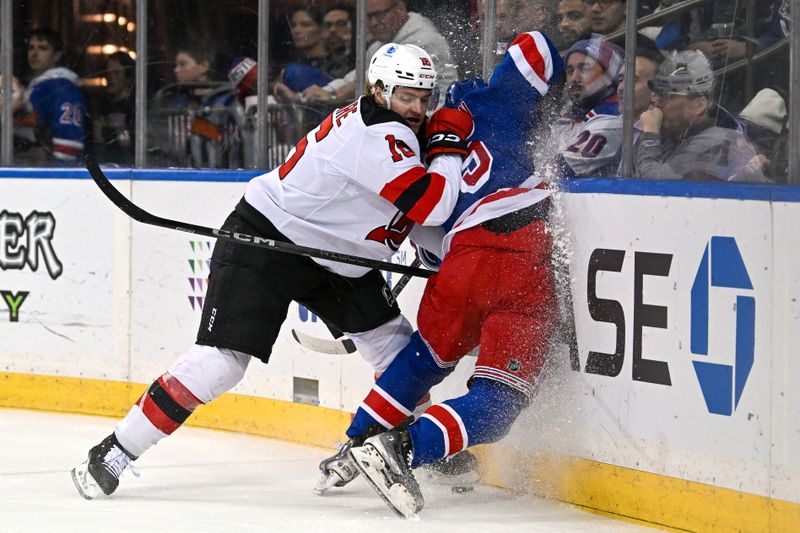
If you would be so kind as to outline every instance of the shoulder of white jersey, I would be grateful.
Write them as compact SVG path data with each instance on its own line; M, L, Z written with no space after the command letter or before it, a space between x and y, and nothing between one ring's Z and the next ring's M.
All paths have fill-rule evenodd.
M587 115L586 123L618 123L622 126L622 119L620 115L598 113L594 113L591 115Z
M610 115L596 115L585 121L583 129L596 130L600 129L613 130L622 129L623 123L620 116Z
M403 119L399 115L376 104L373 99L362 99L361 117L366 127L364 132L365 138L376 139L378 143L383 144L387 143L387 135L391 135L395 141L404 143L413 151L415 156L420 156L420 142L415 133ZM372 109L364 109L371 105ZM365 102L373 102L369 104L364 105ZM407 152L404 156L408 157Z

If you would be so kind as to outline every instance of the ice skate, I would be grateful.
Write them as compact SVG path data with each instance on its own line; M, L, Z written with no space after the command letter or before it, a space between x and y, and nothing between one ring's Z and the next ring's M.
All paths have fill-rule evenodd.
M358 468L379 495L399 517L413 518L424 506L424 499L417 482L409 466L411 450L409 437L406 431L391 430L366 440L363 446L352 448L350 454Z
M320 464L320 477L312 492L318 495L323 495L330 489L334 487L343 487L360 474L353 460L348 453L353 446L353 440L351 439L344 444L335 455L323 460Z
M435 462L422 466L420 470L429 482L438 484L451 486L452 491L458 493L468 492L473 490L475 484L479 483L480 477L478 470L478 462L475 456L469 450L464 450L454 455L446 457Z
M111 495L119 485L119 477L128 466L138 478L138 470L130 463L137 458L129 455L119 443L113 433L97 445L90 449L87 460L71 470L71 475L77 489L82 496L87 499L93 499L101 495Z

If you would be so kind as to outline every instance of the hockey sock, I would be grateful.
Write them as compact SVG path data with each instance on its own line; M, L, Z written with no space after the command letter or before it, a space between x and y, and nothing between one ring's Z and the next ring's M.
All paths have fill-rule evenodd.
M249 355L229 350L206 346L196 345L174 363L167 373L158 378L139 399L123 420L118 423L114 431L116 437L129 454L138 457L163 438L174 432L198 406L209 402L235 386L242 378L250 360Z
M409 343L403 348L385 371L384 371L358 409L351 425L346 432L349 438L359 435L376 422L388 429L399 425L408 418L421 398L435 385L439 383L453 370L454 366L443 368L436 363L430 351L417 331L411 337Z
M173 433L189 416L195 409L204 403L197 398L177 379L167 372L152 383L148 389L139 399L124 419L120 422L115 430L115 434L122 445L128 452L137 457L161 439Z
M408 427L413 449L413 461L410 467L415 468L457 453L470 446L498 441L507 434L511 426L527 404L527 397L519 391L501 383L485 379L475 379L467 395L434 405L427 410L418 421Z

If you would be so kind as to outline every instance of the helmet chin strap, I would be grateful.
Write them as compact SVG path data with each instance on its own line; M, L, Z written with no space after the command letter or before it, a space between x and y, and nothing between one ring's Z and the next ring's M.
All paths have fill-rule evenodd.
M384 98L386 104L386 108L387 110L391 110L391 99L394 88L393 86L386 86L385 84L383 92Z
M391 98L393 91L394 87L388 87L385 85L380 91L382 96L385 103L385 107L387 110L391 110ZM379 89L373 86L370 93L374 96Z

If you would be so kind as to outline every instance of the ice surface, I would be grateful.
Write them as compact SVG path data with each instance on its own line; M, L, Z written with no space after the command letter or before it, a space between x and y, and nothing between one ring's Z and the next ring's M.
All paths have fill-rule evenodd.
M267 532L368 531L379 533L424 531L537 532L634 532L654 530L584 512L568 505L479 485L472 493L454 494L447 488L421 482L427 505L415 522L397 518L361 478L320 498L311 492L317 478L319 461L333 451L258 437L186 427L177 431L137 461L142 477L126 472L116 493L110 498L87 501L78 495L68 471L84 459L89 448L111 432L114 419L16 410L0 409L0 531L5 532L115 532L167 531L177 533L262 531Z

